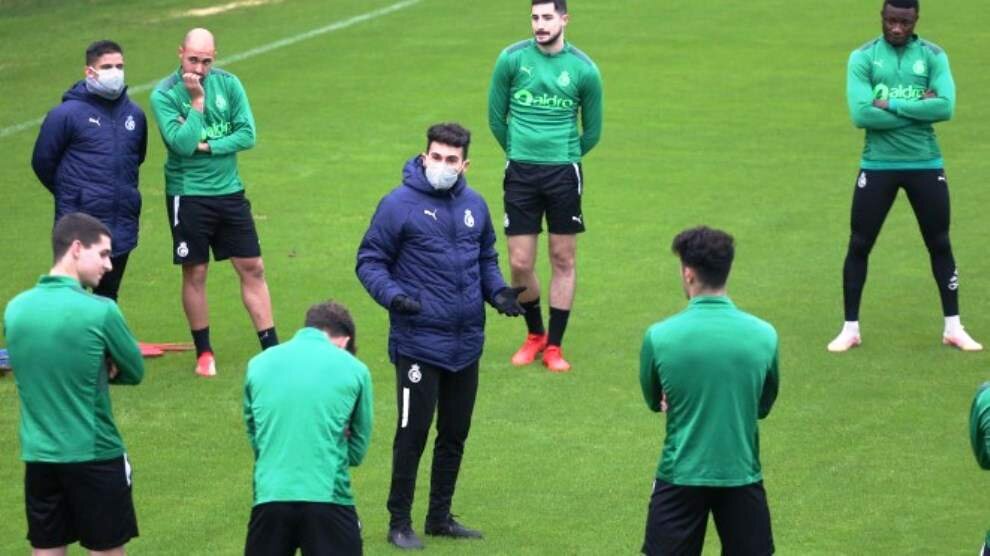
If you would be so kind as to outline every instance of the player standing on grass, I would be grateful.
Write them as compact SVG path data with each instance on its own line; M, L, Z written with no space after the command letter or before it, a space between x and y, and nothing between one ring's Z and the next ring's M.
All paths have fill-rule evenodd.
M585 230L581 201L583 186L581 158L593 149L601 137L603 93L599 70L590 58L563 38L569 19L566 0L532 0L531 16L533 38L511 45L501 53L496 63L489 93L489 127L507 155L504 183L505 228L513 285L527 288L520 298L524 308L528 335L522 346L512 358L514 365L528 365L543 351L543 364L555 372L569 371L571 365L562 357L561 346L574 298L576 282L575 262L577 235ZM538 234L542 232L544 212L547 219L551 268L549 329L545 331L540 306L540 284L535 272Z
M210 341L206 285L210 248L216 261L230 259L240 279L242 298L257 332L262 350L278 344L258 235L237 166L237 153L252 148L255 143L255 124L247 96L239 79L232 74L212 67L216 54L213 35L205 29L190 30L179 48L180 67L175 73L159 83L151 95L151 105L168 153L165 169L167 211L173 238L173 263L182 266L182 300L197 352L197 375L210 377L216 375L215 358Z
M254 498L245 550L246 556L288 555L301 548L303 555L358 555L362 553L361 530L351 490L349 467L360 465L368 449L373 423L373 393L369 369L355 357L355 325L347 309L334 301L314 305L307 312L304 327L288 342L255 356L249 363L245 381L244 416L255 457L254 478Z
M406 161L402 184L383 197L358 249L356 271L362 284L378 303L389 310L390 324L388 348L396 373L397 426L393 443L392 477L387 507L391 515L388 541L400 549L419 549L424 546L412 528L411 513L419 464L435 412L437 419L428 509L425 526L426 535L459 538L482 538L482 533L460 524L450 512L476 399L486 318L485 302L507 316L519 316L518 290L507 286L500 272L491 217L486 201L468 185L465 174L469 166L470 132L454 122L429 127L425 152Z
M982 469L990 470L990 381L981 386L974 399L971 410L970 423L970 429L971 445L978 463ZM988 530L981 556L990 556L990 531Z
M828 344L828 351L843 352L861 344L859 316L861 298L867 275L868 257L899 189L903 187L914 211L930 256L932 272L939 290L944 318L943 343L967 351L980 351L983 347L965 331L960 321L958 302L959 279L949 237L950 209L948 186L942 155L936 140L933 124L951 119L955 108L955 86L945 50L913 33L920 9L918 0L885 0L882 9L882 36L853 51L848 62L847 96L851 117L856 127L866 129L866 140L859 174L854 188L851 216L851 232L843 273L845 323L838 336Z
M56 222L52 235L54 267L34 288L18 295L7 305L4 317L5 334L20 401L20 441L25 470L25 497L29 540L36 556L65 556L66 546L77 541L92 554L124 555L124 545L139 534L132 498L131 467L112 414L108 384L138 384L144 376L144 365L137 343L114 301L86 292L83 287L95 287L112 267L110 230L99 221L82 213L69 213Z
M86 50L85 79L74 84L63 96L63 102L47 114L37 138L32 157L32 167L39 180L54 195L56 220L71 212L82 212L95 217L108 226L113 236L112 270L106 273L93 292L116 301L130 252L137 246L142 199L139 190L139 168L145 159L147 148L147 126L145 114L127 95L124 77L124 56L120 44L107 40L93 42Z
M653 412L666 411L666 434L649 507L643 553L651 556L663 554L701 555L710 511L713 516L725 554L768 555L774 551L769 510L764 489L759 454L758 420L768 416L778 393L778 335L770 324L737 309L727 296L726 284L734 256L733 238L722 231L701 227L684 231L674 238L672 249L680 257L683 288L690 301L686 310L648 328L641 350L640 382L646 404Z

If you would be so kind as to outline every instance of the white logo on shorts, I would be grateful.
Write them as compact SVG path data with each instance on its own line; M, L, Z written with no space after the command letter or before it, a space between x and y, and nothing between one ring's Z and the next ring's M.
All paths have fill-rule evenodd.
M127 131L132 131L135 129L136 125L135 121L132 115L128 115L128 116L125 122L124 126Z
M125 478L128 486L130 487L132 484L132 468L128 457L125 453L123 456L125 472Z
M860 188L865 188L867 184L867 178L865 172L861 172L857 182L857 186Z
M410 369L408 373L408 377L411 382L415 384L420 382L422 378L422 374L420 370L420 366L417 364L413 364Z
M510 224L510 222L508 214L505 214L504 219L504 228L508 228Z
M475 224L475 220L470 210L466 208L464 216L464 222L467 227L473 228Z
M189 253L189 250L186 242L180 242L176 250L176 254L181 258L187 257Z

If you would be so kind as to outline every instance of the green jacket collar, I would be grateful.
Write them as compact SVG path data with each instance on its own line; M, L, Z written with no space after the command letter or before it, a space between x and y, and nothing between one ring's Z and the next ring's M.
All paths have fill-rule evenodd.
M694 297L690 301L688 306L692 308L697 307L736 307L728 296L718 296L702 295Z
M66 276L42 275L39 279L37 285L43 287L73 287L78 289L82 289L81 283L76 279Z

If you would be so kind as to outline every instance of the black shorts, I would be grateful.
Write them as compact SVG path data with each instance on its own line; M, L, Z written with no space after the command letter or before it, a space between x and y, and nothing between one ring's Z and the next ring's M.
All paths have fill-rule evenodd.
M549 165L541 165L510 161L505 168L504 187L505 235L534 235L542 232L542 220L545 212L549 231L552 234L574 235L585 231L581 203L583 176L580 163Z
M112 460L77 463L47 463L27 462L25 473L25 498L29 541L34 548L40 549L61 547L78 541L84 548L94 551L109 550L126 544L129 540L139 536L131 489L131 468L126 455Z
M661 555L692 556L702 554L709 513L711 511L721 542L723 555L762 556L774 553L769 510L762 482L736 487L699 487L674 485L657 479L655 483L650 502L642 553L648 556Z
M354 507L328 503L300 502L270 502L255 506L251 513L244 556L293 556L299 548L303 556L332 555L348 556L362 554L361 525Z
M214 259L220 261L231 257L250 258L261 256L260 244L251 211L251 206L243 191L231 194L218 196L166 196L168 217L171 227L173 242L173 264L201 264L209 262L209 251L212 247Z

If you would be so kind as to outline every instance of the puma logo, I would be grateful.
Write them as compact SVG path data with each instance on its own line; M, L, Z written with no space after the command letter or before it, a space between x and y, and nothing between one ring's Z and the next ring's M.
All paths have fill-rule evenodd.
M435 222L436 220L437 222L437 218L436 214L438 209L433 209L435 210L431 211L424 209L424 214L429 216L433 218Z
M89 117L88 121L91 123L95 124L99 127L101 127L100 119L98 118Z

